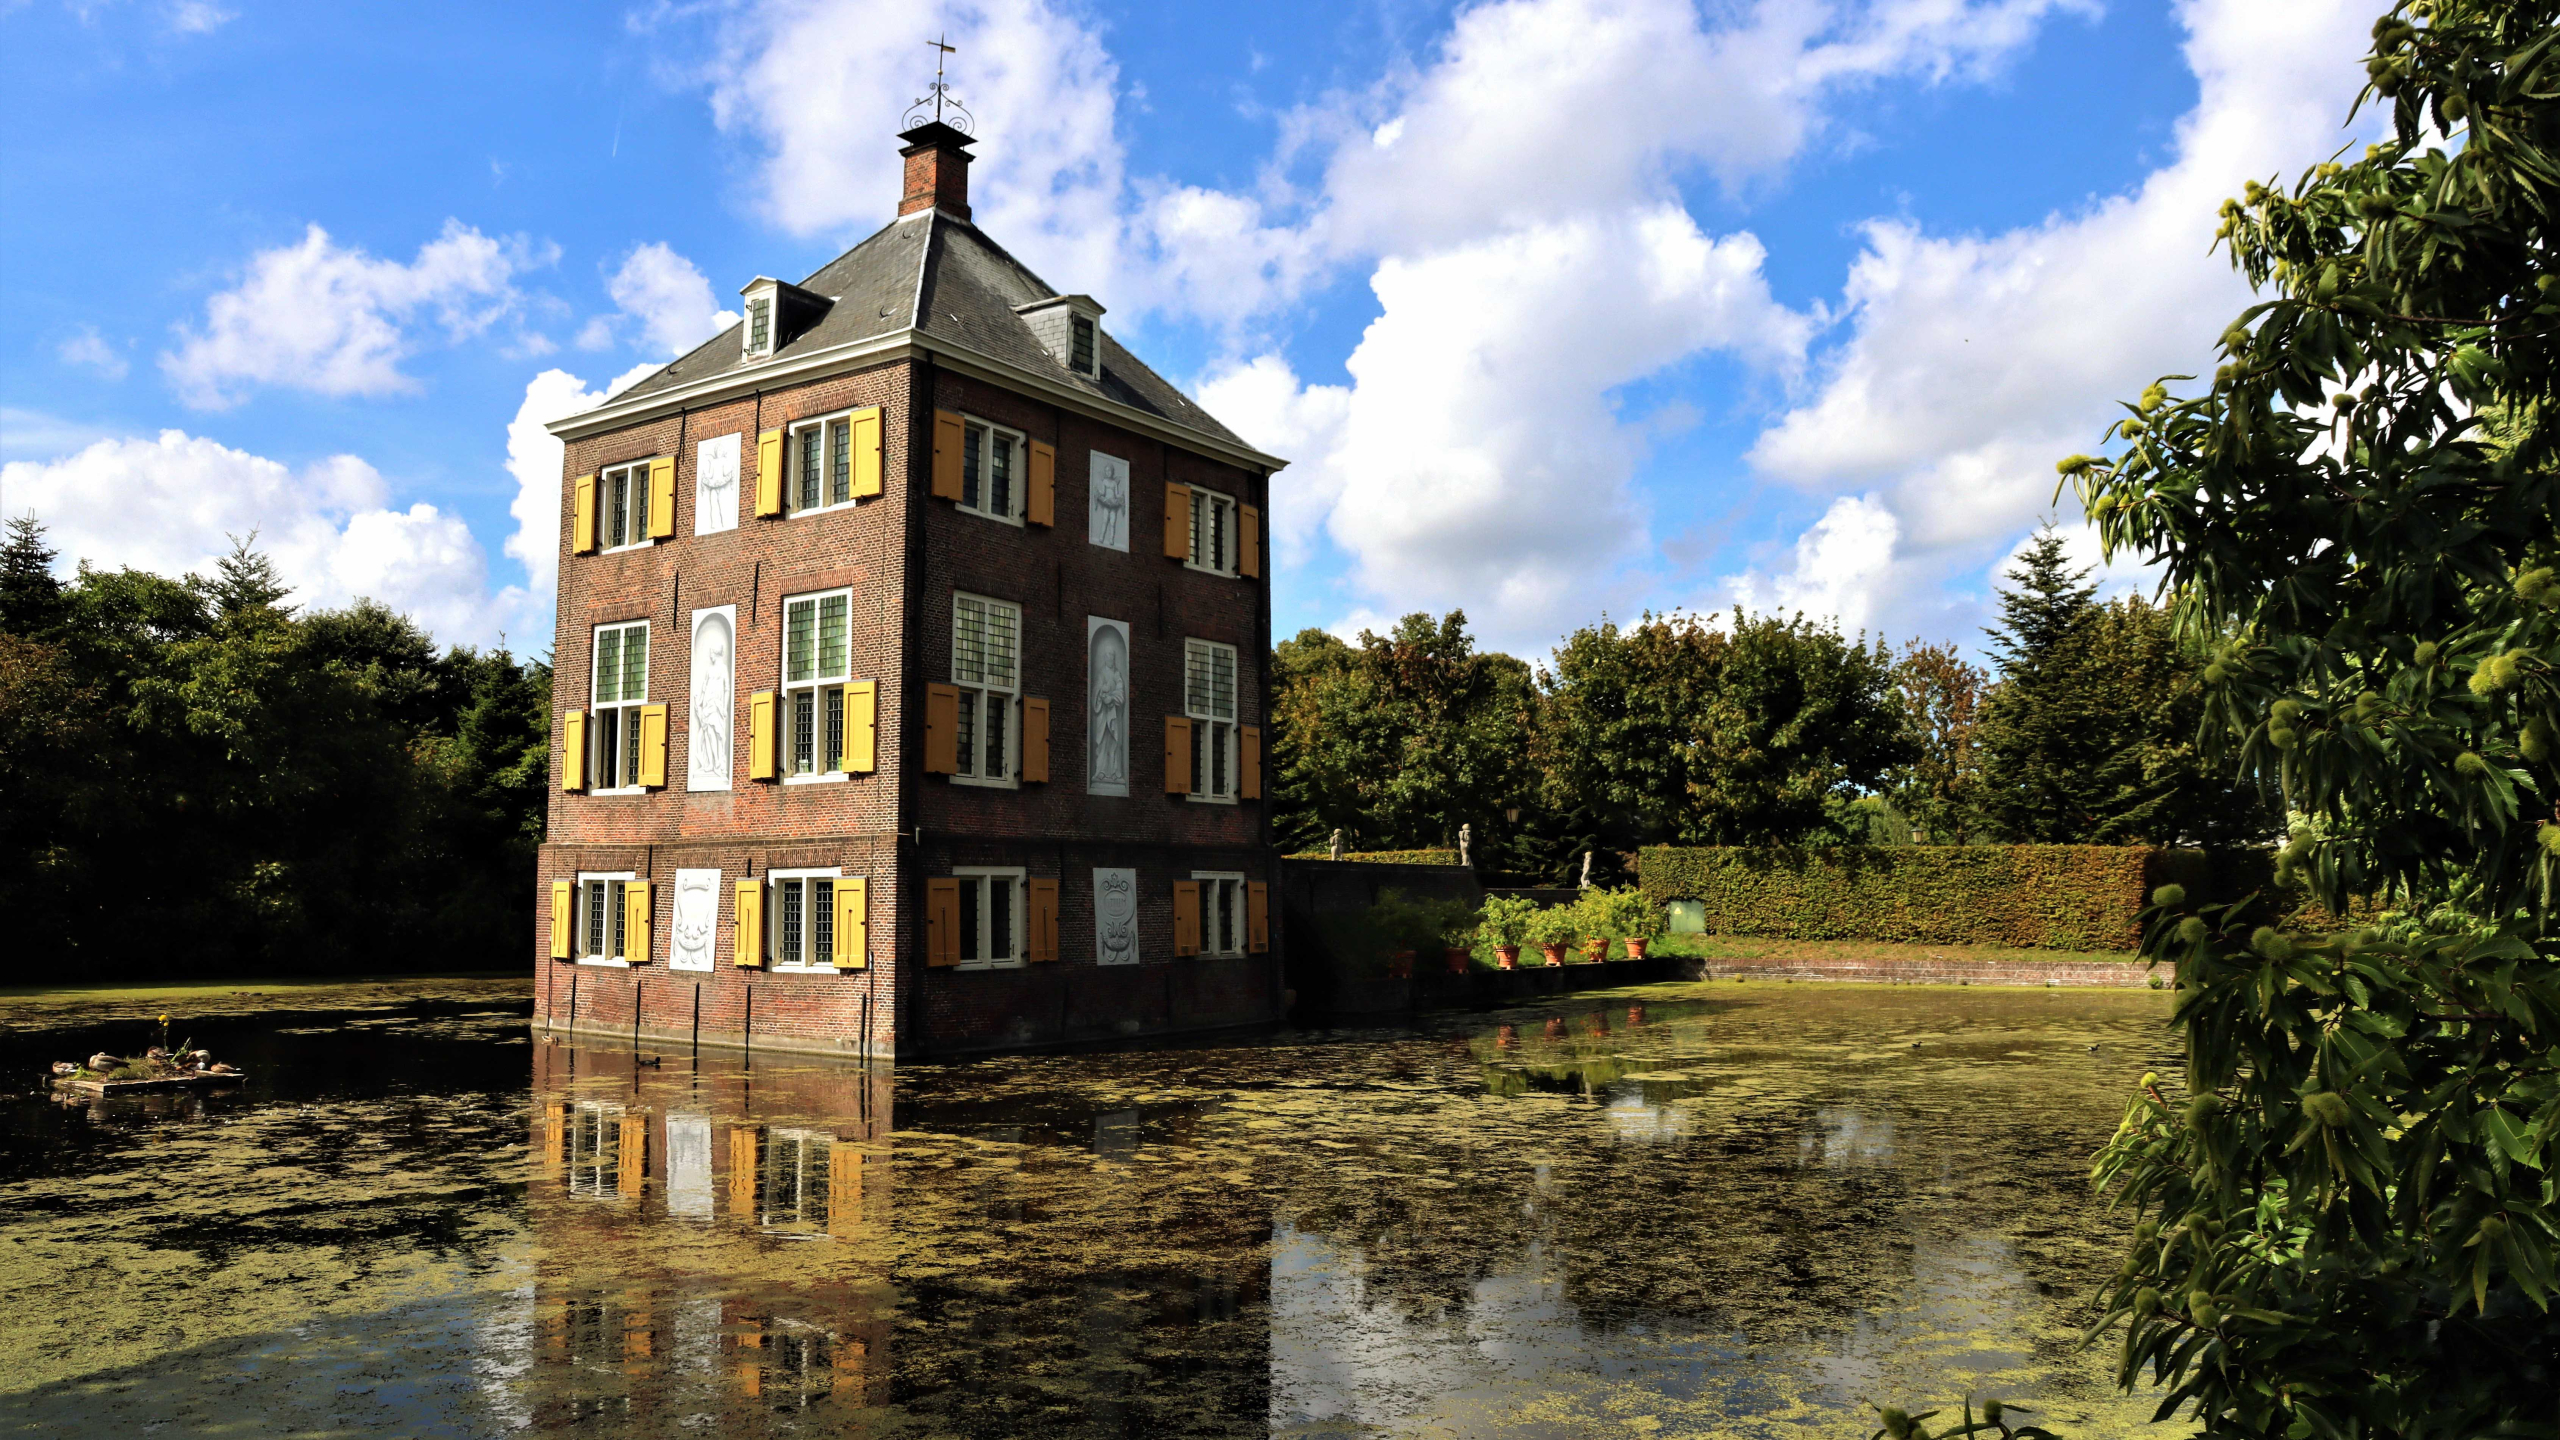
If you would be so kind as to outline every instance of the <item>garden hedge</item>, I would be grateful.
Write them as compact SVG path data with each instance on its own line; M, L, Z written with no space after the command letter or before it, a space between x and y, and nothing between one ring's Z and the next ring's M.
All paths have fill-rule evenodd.
M1775 938L2024 946L2083 951L2136 949L2140 940L2138 916L2152 890L2167 882L2186 886L2192 901L2231 901L2270 886L2272 858L2262 851L2212 852L2136 847L2020 845L1998 846L1847 847L1804 850L1725 847L1647 847L1638 852L1639 881L1648 899L1659 905L1673 899L1703 901L1707 932ZM2328 917L2307 912L2290 915L2290 923L2328 929ZM2297 911L2293 897L2272 897L2271 909Z
M1455 866L1459 863L1458 854L1454 849L1419 849L1369 852L1345 852L1340 858L1347 862L1435 865ZM1327 851L1306 851L1284 857L1289 859L1310 860L1327 860L1332 858Z

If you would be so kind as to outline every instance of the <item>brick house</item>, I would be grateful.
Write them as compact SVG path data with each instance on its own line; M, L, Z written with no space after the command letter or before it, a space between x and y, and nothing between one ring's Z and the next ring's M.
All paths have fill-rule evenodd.
M537 1022L549 1028L801 1050L910 1056L1254 1023L1281 1013L1261 751L1271 619L1262 520L1276 459L1254 450L1114 341L1092 297L1056 293L969 221L967 134L937 122L904 133L905 191L895 221L796 285L763 276L745 285L742 323L551 432L565 441L551 807L537 907Z

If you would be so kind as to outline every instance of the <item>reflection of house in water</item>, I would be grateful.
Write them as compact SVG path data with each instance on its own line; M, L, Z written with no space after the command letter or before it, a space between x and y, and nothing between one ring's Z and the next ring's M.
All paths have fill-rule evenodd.
M520 1383L536 1428L655 1421L673 1426L694 1415L753 1430L761 1417L826 1409L846 1414L884 1401L892 1303L887 1283L889 1079L881 1070L814 1064L753 1072L735 1061L638 1068L632 1054L543 1045L536 1047L532 1213L536 1244L533 1353Z

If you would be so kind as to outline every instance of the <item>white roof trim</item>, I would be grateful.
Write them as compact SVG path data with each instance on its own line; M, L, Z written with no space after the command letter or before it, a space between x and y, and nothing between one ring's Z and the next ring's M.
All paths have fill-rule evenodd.
M1064 383L1057 379L910 328L785 360L771 358L745 371L731 370L632 401L614 401L546 425L547 432L565 441L581 439L643 421L794 384L807 383L892 360L928 356L1136 432L1148 434L1220 460L1275 472L1290 462Z

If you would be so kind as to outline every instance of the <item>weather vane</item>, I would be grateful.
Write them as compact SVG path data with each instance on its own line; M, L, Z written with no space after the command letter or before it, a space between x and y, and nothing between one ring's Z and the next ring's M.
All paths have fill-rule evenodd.
M928 95L917 99L907 112L902 124L909 129L928 123L946 123L965 134L974 132L974 121L967 109L950 94L944 71L945 58L957 50L947 42L947 30L942 37L924 42L937 50L937 70Z

